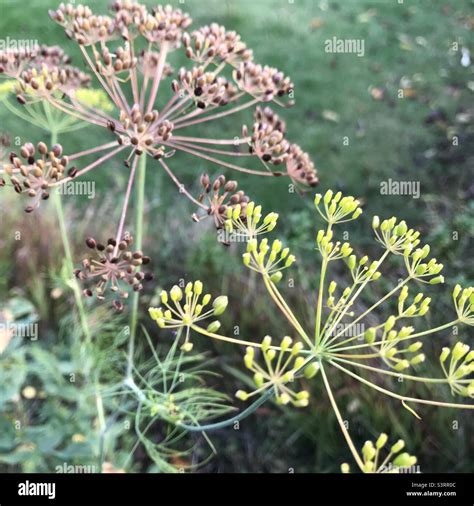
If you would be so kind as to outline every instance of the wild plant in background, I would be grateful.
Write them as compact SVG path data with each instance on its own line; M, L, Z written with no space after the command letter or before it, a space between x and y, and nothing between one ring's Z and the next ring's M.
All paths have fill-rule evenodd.
M415 330L415 322L420 321L429 311L431 299L415 286L437 286L445 281L441 273L443 266L430 256L430 246L421 244L420 234L395 217L382 221L375 215L372 225L376 240L382 248L381 257L373 260L355 254L350 243L338 241L334 233L337 226L357 219L362 213L359 200L329 191L324 196L317 194L315 200L316 209L327 225L316 233L316 247L322 260L313 331L302 325L278 288L285 271L295 262L295 258L279 239L260 238L275 229L279 216L275 213L263 215L261 207L250 202L243 207L237 204L226 211L225 229L228 234L237 234L247 242L242 263L260 276L272 300L290 324L293 334L276 341L268 335L260 342L228 336L219 332L220 324L217 319L206 325L204 321L223 312L228 302L225 296L218 296L211 305L212 296L203 292L202 282L188 283L183 291L179 285L161 293L161 307L150 309L150 314L160 327L183 330L185 337L180 348L187 353L192 347L192 333L245 347L244 364L251 374L253 387L249 390L240 390L235 394L242 402L256 398L252 405L232 419L205 426L186 424L188 431L206 431L226 426L250 414L267 400L274 397L278 404L303 408L310 403L310 392L300 384L317 376L321 377L342 432L360 470L366 472L380 472L395 454L401 451L403 443L393 445L386 460L379 467L378 452L386 443L386 436L382 434L375 446L368 441L360 454L353 443L334 396L329 377L329 371L344 373L364 385L397 400L418 419L412 404L424 404L449 408L474 409L474 404L461 404L405 396L380 386L364 376L364 370L401 380L449 386L453 395L474 398L474 353L466 343L458 342L451 348L444 348L439 356L444 377L422 377L416 370L425 360L420 339L462 324L474 326L474 288L455 287L453 291L455 318L436 328ZM390 256L400 259L406 271L406 276L382 297L365 310L359 310L358 300L370 284L376 283L382 277L382 266ZM348 283L341 287L329 277L329 269L335 262L343 262L347 266ZM403 452L392 463L391 471L413 466L417 459ZM380 323L368 327L364 324L368 317ZM391 303L395 300L395 311Z

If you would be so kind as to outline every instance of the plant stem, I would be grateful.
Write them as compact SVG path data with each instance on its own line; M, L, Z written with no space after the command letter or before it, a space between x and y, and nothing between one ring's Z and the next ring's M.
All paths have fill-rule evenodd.
M136 189L135 218L136 222L135 227L135 245L137 250L141 250L143 241L143 221L144 201L145 191L146 169L146 155L141 155L138 164L138 169L136 177ZM127 373L127 377L131 376L133 364L133 357L135 346L136 333L138 320L138 311L139 293L135 291L132 296L132 304L130 330L130 337L128 350Z
M64 251L65 257L67 276L70 281L70 285L73 291L83 333L87 343L91 342L91 336L81 292L79 285L73 274L74 269L74 265L68 236L61 196L59 191L53 191L53 199L56 213L59 225L60 233ZM51 133L51 145L57 144L58 132L52 128Z
M329 383L322 362L320 366L323 379L328 396L343 434L354 458L361 471L364 471L364 464L361 459L345 425L332 392L331 388Z

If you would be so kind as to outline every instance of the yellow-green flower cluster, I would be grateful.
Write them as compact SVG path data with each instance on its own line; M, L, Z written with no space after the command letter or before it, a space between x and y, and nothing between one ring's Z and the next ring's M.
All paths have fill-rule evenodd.
M323 197L321 194L316 194L314 202L317 210L322 217L326 221L331 225L338 223L348 222L357 219L362 214L362 210L360 207L360 201L351 196L342 197L342 193L338 191L335 195L332 190L328 190ZM320 208L321 201L323 204L323 209Z
M463 289L459 284L454 287L453 293L453 297L456 310L459 320L467 325L474 326L474 287L465 288Z
M322 229L318 231L316 241L318 249L323 257L328 261L331 261L349 257L353 250L349 243L345 242L341 245L340 241L334 242L332 240L333 236L333 232L330 228L326 231Z
M416 457L411 455L406 452L400 453L405 446L405 442L401 439L391 446L388 455L382 460L380 456L380 452L386 445L388 441L388 434L382 433L375 442L369 440L365 442L362 449L363 473L399 473L416 465L417 461ZM345 463L340 466L343 473L350 473L350 468L349 464Z
M254 238L258 235L272 231L276 226L278 218L278 214L273 212L269 213L262 220L262 207L253 202L249 202L244 209L238 204L227 209L227 218L225 221L225 228L227 232L232 232L236 231L250 239Z
M9 97L15 90L16 82L15 80L5 80L0 83L0 100L4 100L4 99Z
M267 237L258 242L257 239L250 239L247 244L247 251L243 255L243 261L246 266L253 270L269 276L272 282L276 283L280 281L282 277L282 270L291 266L295 261L294 255L289 254L289 248L283 248L281 241L275 239L270 247Z
M405 249L404 253L403 253L408 273L413 278L423 283L434 284L444 283L444 277L439 274L443 268L443 264L438 263L434 257L427 262L423 262L429 254L430 250L429 245L426 245L422 248L418 248L414 250L412 245L408 245ZM431 279L426 280L423 278L428 278L429 276Z
M299 342L294 343L289 336L284 337L278 350L272 347L272 339L269 335L262 340L261 350L265 366L257 364L254 347L247 347L244 359L245 366L253 373L253 380L257 389L250 392L240 390L236 392L236 397L244 401L270 388L274 389L276 399L279 404L285 405L290 403L296 407L306 407L309 402L309 392L305 390L295 391L290 386L300 372L307 378L311 378L317 374L319 367L316 362L312 362L305 367L306 361L304 357L299 355L304 346Z
M103 89L95 89L81 88L76 90L74 94L74 98L80 103L92 108L101 110L105 112L112 112L114 109L114 107L107 95Z
M357 261L356 255L351 255L345 259L351 272L352 277L355 284L359 284L368 282L375 281L380 278L381 274L378 270L379 264L376 260L368 264L368 256L363 256Z
M398 222L396 217L384 220L381 223L379 216L373 216L372 225L378 242L379 242L387 249L393 253L400 255L404 253L407 247L416 247L420 242L420 232L409 229L405 221Z
M424 316L429 310L429 306L431 301L431 297L425 297L423 293L418 293L413 299L412 303L409 305L406 304L409 292L408 288L405 284L401 290L398 300L398 307L399 317L407 318L411 318L420 316Z
M379 352L380 356L387 365L399 372L408 368L412 365L416 365L421 363L425 360L425 356L422 352L407 358L408 355L417 353L422 347L423 342L419 341L410 344L404 348L399 348L398 345L408 338L414 331L413 327L406 326L397 331L393 328L398 318L392 315L386 321L380 328L371 327L365 331L364 336L367 343L372 344L377 340L380 343L376 345ZM381 339L377 338L377 330L382 330Z
M458 394L467 397L474 398L474 379L467 378L474 373L474 350L470 351L470 346L461 342L457 342L451 351L448 347L443 348L440 357L440 362L444 373L447 379L453 395ZM449 368L446 363L449 356L450 358Z
M336 312L341 312L343 311L350 296L352 292L351 288L347 287L344 290L342 294L336 302L335 292L337 287L337 284L334 280L329 283L328 289L327 306L332 310ZM348 313L349 316L353 316L353 313Z
M184 351L191 351L193 344L189 342L190 330L193 325L211 316L219 316L224 312L228 304L228 300L226 296L220 296L215 298L211 306L209 306L212 298L211 294L203 294L203 286L202 282L198 280L193 283L189 282L183 291L178 285L174 285L169 292L163 290L160 295L161 301L163 307L153 308L149 308L149 313L152 319L156 321L161 328L186 328L186 336L185 341L181 348ZM208 326L208 332L215 332L220 328L220 323L216 320Z

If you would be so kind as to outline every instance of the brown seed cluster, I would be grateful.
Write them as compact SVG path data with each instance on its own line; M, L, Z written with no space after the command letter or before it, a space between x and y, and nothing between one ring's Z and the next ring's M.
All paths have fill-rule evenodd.
M227 105L232 98L236 95L237 91L235 87L226 79L220 76L216 77L214 73L205 71L203 67L198 67L191 70L181 69L179 73L179 80L181 87L196 104L197 107L203 109L211 105L222 106Z
M279 165L286 161L290 148L290 144L285 137L285 123L268 107L262 109L257 106L254 116L255 121L252 132L249 150L265 162L275 165ZM246 126L243 130L244 138L248 135Z
M33 67L28 68L22 72L18 80L18 85L16 90L17 98L20 103L26 103L26 97L33 101L44 98L57 92L69 94L73 91L81 88L88 87L91 81L90 75L84 73L77 68L69 65L62 67L50 67L46 64L42 64L41 68Z
M96 51L95 55L96 55L95 61L96 69L101 75L108 76L112 76L129 70L137 65L138 59L131 53L129 44L127 42L124 47L118 47L112 54L107 46L104 46L100 53Z
M302 150L297 144L292 144L286 161L286 165L288 174L295 183L300 183L314 187L319 184L319 179L314 164L307 153Z
M88 87L91 81L90 75L71 65L71 59L59 46L49 46L41 45L33 51L8 51L0 52L0 72L18 80L17 96L21 104L26 102L25 95L31 95L37 97L52 93L58 90L65 94L80 87Z
M45 143L39 142L36 147L31 143L27 143L22 146L20 150L20 156L13 152L10 155L10 163L4 166L4 171L9 177L14 190L19 194L25 193L34 200L24 211L31 212L38 207L41 200L49 199L50 189L51 185L63 179L69 162L68 157L63 155L62 145L56 144L49 150Z
M265 102L274 100L276 98L291 94L294 87L289 77L286 77L282 72L275 68L258 64L251 61L247 61L240 64L238 68L234 71L234 79L240 89Z
M52 19L65 28L65 32L68 37L76 41L78 44L86 46L100 42L104 42L114 37L114 32L116 25L112 17L93 14L90 8L81 4L75 5L61 3L56 11L50 10L49 14Z
M239 204L242 210L242 216L246 216L244 212L247 204L250 198L241 190L237 190L238 186L237 182L232 180L226 181L225 176L220 175L212 182L207 174L203 174L200 179L200 183L203 188L203 193L199 196L198 201L207 207L206 215L202 216L194 214L193 219L198 222L204 217L209 216L213 218L216 228L218 229L222 228L226 219L226 212L229 207L234 208Z
M154 110L143 114L140 110L138 104L135 104L129 114L125 111L120 111L120 121L122 126L125 131L124 135L118 134L119 143L123 145L130 144L134 148L134 152L139 155L145 152L157 159L161 158L164 153L164 146L159 144L167 141L171 138L174 125L168 120L161 120L158 111ZM109 128L115 132L115 125L110 121Z
M121 300L128 298L127 285L137 292L143 290L143 282L153 280L153 275L149 272L141 272L141 266L149 264L150 258L146 256L140 251L131 251L130 247L133 242L133 237L127 231L118 244L115 239L109 238L106 244L99 243L93 238L88 238L85 243L94 253L82 261L82 268L75 271L76 278L85 282L94 281L94 286L90 288L85 288L83 292L85 296L91 297L95 294L99 300L104 300L108 291L118 296L113 302L113 307L119 312L123 310L123 304Z
M250 61L253 59L253 52L246 45L235 31L227 31L224 26L213 23L210 25L204 26L191 34L185 33L183 39L187 57L200 64L207 64L216 61L216 63L225 62L237 67L241 62Z
M163 6L159 5L153 9L153 14L147 14L140 24L139 29L141 33L149 42L160 43L166 42L172 47L179 47L184 31L191 25L192 21L188 14L184 13L179 9L175 9L169 5Z

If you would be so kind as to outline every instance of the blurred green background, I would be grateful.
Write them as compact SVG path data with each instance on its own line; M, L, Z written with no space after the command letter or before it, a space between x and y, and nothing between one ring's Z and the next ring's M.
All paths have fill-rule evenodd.
M238 32L254 52L256 61L281 68L294 81L296 106L280 113L287 123L288 137L311 155L319 172L321 192L329 188L362 198L366 212L350 229L350 241L372 257L378 253L369 227L371 215L397 216L420 230L437 258L445 264L446 285L438 290L428 319L431 326L452 319L451 290L456 282L471 286L474 280L473 245L474 220L473 117L474 67L465 57L473 48L474 10L472 1L412 0L394 1L240 0L188 0L169 2L191 14L194 28L214 21ZM192 224L192 205L175 191L174 184L150 161L147 186L145 251L153 257L157 291L145 293L144 310L159 291L180 279L202 279L212 292L229 294L230 303L223 329L239 324L241 335L282 337L288 329L250 273L241 266L239 246L226 249L217 243L211 223ZM61 244L52 213L46 204L34 215L24 215L20 203L1 195L2 231L0 238L0 308L19 303L24 313L38 319L43 338L38 345L65 375L70 371L68 349L71 330L63 324L70 314L71 297L61 277ZM239 431L228 429L211 434L218 454L200 469L207 471L334 472L350 456L321 385L315 381L310 407L298 411L267 405L242 423ZM90 401L76 399L72 390L66 400L52 390L45 396L52 401L24 399L22 387L34 383L40 392L46 381L35 357L26 356L12 368L2 369L3 381L14 382L0 397L0 453L6 469L49 470L68 457L84 463L91 455L87 442L64 443L76 434L87 434L93 416ZM340 407L359 446L383 431L406 440L409 452L418 456L422 471L473 471L474 427L470 413L430 408L419 409L423 420L417 420L394 400L382 397L337 374L331 376ZM313 245L319 223L312 204L313 190L303 196L288 192L288 181L278 178L259 178L228 173L256 201L280 214L279 237L290 244L298 259L294 288L284 290L299 315L309 324L319 273L319 261ZM106 237L115 230L127 175L119 159L94 172L97 198L65 197L76 259L81 257L85 235ZM60 44L78 66L84 65L76 46L46 14L57 2L34 0L25 5L13 0L0 0L0 37L37 39L41 44ZM225 375L214 383L231 395L240 383L229 371L241 366L241 352L219 344L197 341L198 349L210 349L216 371ZM169 165L185 184L197 192L200 173L221 174L218 168L181 154L169 160ZM24 124L2 107L0 111L1 130L8 133L15 143L41 140L45 134ZM75 152L111 139L106 131L89 127L60 139L67 152ZM238 117L204 126L207 137L231 138L240 134L241 124L251 124L250 110ZM365 56L325 53L325 41L333 37L365 40ZM419 372L439 376L438 351L454 339L446 334L433 336L425 345L428 359ZM380 183L389 179L420 182L421 197L380 195ZM402 392L450 400L448 390L399 385ZM136 451L134 470L153 470L144 451ZM23 418L30 432L11 432L11 422ZM166 347L170 336L151 327L152 336ZM94 10L106 13L108 1L88 2ZM463 327L460 335L466 343L472 340L472 329ZM395 263L390 270L392 281L403 271ZM22 241L16 241L11 231L21 231ZM121 440L124 447L134 439L131 435ZM182 60L169 61L177 71ZM383 288L374 289L374 296L384 294Z

